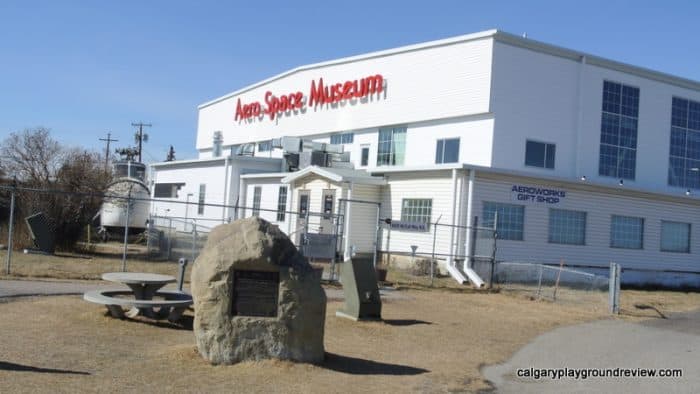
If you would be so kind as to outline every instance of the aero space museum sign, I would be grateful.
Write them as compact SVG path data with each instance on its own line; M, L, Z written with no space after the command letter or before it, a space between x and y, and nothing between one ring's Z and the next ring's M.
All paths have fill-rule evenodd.
M331 104L354 99L358 99L380 93L384 90L384 78L380 73L368 77L329 84L325 84L323 78L311 81L308 96L301 91L291 92L284 94L277 95L270 91L266 92L262 101L256 101L245 103L238 98L234 120L239 121L257 118L262 119L266 114L271 121L278 115L285 112L302 110L308 107L315 107L316 105Z

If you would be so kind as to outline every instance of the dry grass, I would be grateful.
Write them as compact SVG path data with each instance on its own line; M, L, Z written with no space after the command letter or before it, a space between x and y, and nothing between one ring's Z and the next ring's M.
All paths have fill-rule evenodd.
M105 316L104 308L84 302L77 297L35 298L0 304L1 326L0 380L3 392L149 391L202 392L421 392L471 391L490 388L478 373L481 365L502 362L537 335L555 327L606 317L604 308L588 309L581 305L563 305L500 294L459 293L442 291L407 290L401 293L407 296L384 303L384 322L357 323L335 317L334 313L342 305L338 302L328 302L325 343L327 354L326 361L319 365L274 361L244 363L232 366L211 366L197 355L188 322L182 327L115 319ZM655 305L666 313L688 309L699 304L700 296L658 292L631 292L623 295L625 309L641 302ZM642 314L655 315L655 311L641 310Z
M14 251L12 255L11 276L5 275L5 263L7 251L1 251L0 256L2 267L0 278L20 277L92 280L100 279L101 274L107 272L116 272L122 270L122 262L121 255L109 254L97 254L93 255L81 254L59 253L55 255L25 254L20 251ZM178 264L174 262L160 261L146 261L139 255L135 255L141 250L130 247L126 263L128 272L143 272L176 275L178 271ZM189 265L185 278L189 281Z

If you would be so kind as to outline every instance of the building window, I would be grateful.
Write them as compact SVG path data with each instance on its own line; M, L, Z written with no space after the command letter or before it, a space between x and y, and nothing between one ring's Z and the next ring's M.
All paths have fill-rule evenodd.
M186 183L156 183L154 187L154 198L178 198L178 192Z
M260 212L261 196L261 189L263 189L259 186L254 186L253 202L252 215L255 216L259 216Z
M687 223L667 221L661 221L661 241L660 250L666 252L690 253L690 236L691 224Z
M696 189L700 188L700 102L673 97L672 102L672 108L668 184L672 186L677 186Z
M403 199L402 202L401 217L401 221L423 223L430 224L432 212L432 199Z
M215 131L213 137L213 151L212 153L213 157L220 157L222 154L223 137L221 131Z
M494 224L494 218L497 213L497 223L496 228L498 238L506 240L523 240L524 226L524 206L520 205L491 202L484 202L483 211L483 226L492 228Z
M585 245L586 219L586 212L549 208L549 243L576 245Z
M538 142L528 140L526 141L525 164L527 166L531 166L552 169L555 167L555 154L556 148L555 144Z
M406 127L391 127L379 129L378 142L377 164L378 166L387 165L404 165L406 135Z
M333 134L330 138L330 143L335 145L342 144L349 144L353 143L354 137L354 133L350 132L349 133Z
M455 163L459 161L459 146L460 142L459 138L452 138L450 139L441 139L437 140L436 152L435 164L451 163Z
M277 212L277 222L281 222L285 221L286 208L287 196L287 190L288 190L286 186L280 186L279 189L278 199Z
M637 137L639 96L640 92L638 88L612 82L604 81L603 96L601 130L599 165L599 175L625 179L635 179Z
M611 225L611 247L617 248L636 249L643 249L643 234L644 218L621 216L613 215Z
M272 151L272 141L270 140L266 141L263 141L259 143L258 144L258 152L267 152Z
M369 156L369 146L363 146L361 149L361 166L364 167L368 166Z
M199 216L204 214L205 202L206 184L201 184L199 185L198 206L198 212Z

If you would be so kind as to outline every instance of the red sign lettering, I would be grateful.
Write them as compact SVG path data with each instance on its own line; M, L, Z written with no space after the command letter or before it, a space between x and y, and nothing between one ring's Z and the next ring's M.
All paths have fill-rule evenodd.
M279 96L275 96L271 91L265 92L264 101L266 106L264 111L260 102L256 101L244 105L239 98L236 105L235 122L261 116L266 113L272 121L279 114L302 109L306 106L311 107L318 105L331 104L346 100L382 93L384 85L383 75L377 74L369 77L328 85L324 85L323 77L311 82L310 92L306 101L302 92L298 91Z

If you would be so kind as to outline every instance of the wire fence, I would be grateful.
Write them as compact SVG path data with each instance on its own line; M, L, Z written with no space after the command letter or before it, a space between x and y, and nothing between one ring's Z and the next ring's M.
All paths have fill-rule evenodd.
M540 299L563 303L586 303L603 308L608 305L610 283L608 277L568 268L563 263L558 266L523 262L499 262L495 264L494 285L506 291L523 295L532 299Z

